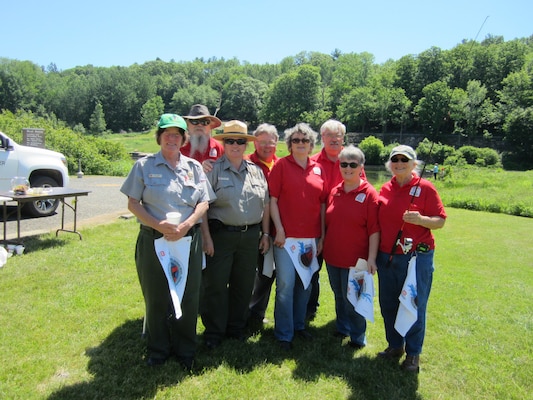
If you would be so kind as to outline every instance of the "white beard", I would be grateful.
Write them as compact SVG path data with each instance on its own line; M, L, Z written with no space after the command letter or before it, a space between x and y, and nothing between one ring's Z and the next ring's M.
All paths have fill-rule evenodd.
M192 134L194 135L190 135L190 139L191 147L190 156L192 157L197 153L201 155L205 152L208 146L209 142L209 137L203 134Z

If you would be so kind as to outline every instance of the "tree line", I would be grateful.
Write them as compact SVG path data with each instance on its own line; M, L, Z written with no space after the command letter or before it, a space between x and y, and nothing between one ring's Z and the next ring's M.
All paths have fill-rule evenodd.
M370 53L343 53L337 49L330 54L315 52L304 52L284 58L279 64L253 64L235 59L200 58L187 62L157 60L125 67L109 67L81 66L61 71L53 64L43 68L31 62L0 58L0 109L13 112L24 110L43 116L52 115L78 132L97 136L105 132L142 131L152 128L159 115L165 111L185 115L193 103L204 103L222 119L239 119L247 122L251 129L264 120L272 123L282 130L301 121L309 122L316 130L328 117L342 120L351 132L373 133L406 132L422 133L432 141L440 141L446 134L460 135L468 145L475 139L501 137L505 148L504 166L517 169L533 168L532 152L533 148L533 36L506 41L500 36L489 35L482 41L465 40L450 50L433 47L417 55L407 55L378 65Z

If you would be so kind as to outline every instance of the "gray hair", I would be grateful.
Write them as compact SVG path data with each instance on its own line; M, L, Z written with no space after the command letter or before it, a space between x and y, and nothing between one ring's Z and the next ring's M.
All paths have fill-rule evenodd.
M346 126L342 123L339 121L332 119L330 119L325 122L322 125L320 129L320 133L322 134L327 130L333 132L340 133L343 135L347 134L346 133Z
M338 156L339 159L343 158L344 159L357 161L360 165L364 165L365 161L365 156L362 150L352 145L348 145L342 149Z
M292 143L291 142L292 136L297 133L303 134L305 139L306 138L310 140L310 153L315 146L318 134L311 128L309 124L305 123L298 123L293 127L285 130L285 139L287 146L290 152Z
M277 129L274 125L266 123L261 123L256 129L253 133L253 135L257 137L258 136L262 134L268 134L276 139L276 142L279 138L279 137Z

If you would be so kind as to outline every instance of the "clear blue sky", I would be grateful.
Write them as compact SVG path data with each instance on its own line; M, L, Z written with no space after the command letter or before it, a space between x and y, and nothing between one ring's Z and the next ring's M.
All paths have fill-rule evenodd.
M503 36L506 41L533 35L533 0L406 0L310 0L306 1L290 0L191 0L187 1L153 0L146 1L100 0L85 1L71 0L0 0L0 57L19 60L28 60L45 67L53 62L61 70L89 64L106 67L115 65L128 66L160 58L165 61L191 61L198 57L235 58L252 63L278 63L285 57L295 55L302 51L314 51L329 54L336 48L346 53L370 52L377 63L411 54L417 54L435 45L444 50L451 49L464 39L482 40L488 35Z

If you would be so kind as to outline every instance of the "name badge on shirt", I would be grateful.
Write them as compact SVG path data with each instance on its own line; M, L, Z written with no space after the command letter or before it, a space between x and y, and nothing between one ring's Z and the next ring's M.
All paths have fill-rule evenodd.
M220 177L219 175L218 180L221 181L228 181L231 179L228 177Z
M209 153L209 157L213 158L217 158L218 154L217 149L215 148L211 148Z
M364 202L366 198L366 194L364 193L360 193L355 197L355 201L360 202L358 203L362 203Z
M410 196L419 197L421 192L421 188L420 186L416 186L411 188L409 194Z
M315 175L317 175L321 176L321 168L317 166L315 166L314 168L313 166L313 171Z
M149 174L148 177L151 178L162 178L162 174Z

